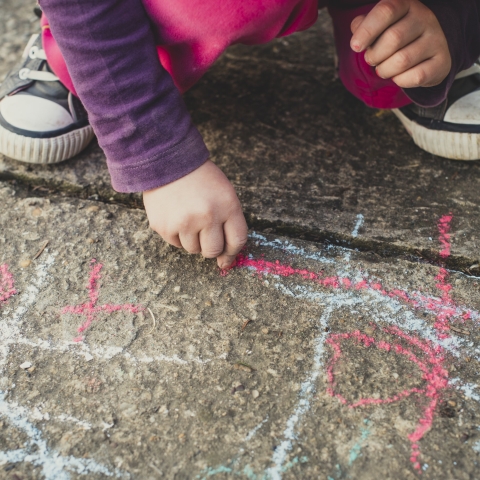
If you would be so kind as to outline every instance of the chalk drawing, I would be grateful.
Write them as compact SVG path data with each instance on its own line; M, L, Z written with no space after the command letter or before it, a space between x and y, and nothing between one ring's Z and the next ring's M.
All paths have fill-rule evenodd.
M286 422L286 427L283 433L284 440L280 444L275 450L272 457L273 466L266 470L267 478L274 480L281 479L281 474L287 455L292 449L293 443L297 436L295 432L298 423L302 420L306 413L310 410L316 388L316 384L319 376L322 370L325 347L325 342L327 335L325 331L328 321L333 309L331 307L327 307L322 315L318 325L320 333L315 340L313 366L306 379L302 382L299 394L299 400L293 412Z
M248 442L253 439L253 438L264 424L268 421L269 417L268 415L267 415L264 420L263 420L248 433L244 440L244 442Z
M320 272L294 268L276 261L272 262L243 253L237 257L236 268L245 268L260 276L270 276L277 280L296 276L301 282L289 287L278 281L272 286L285 294L298 299L304 298L327 307L318 325L327 323L330 312L342 307L357 308L367 304L373 321L383 321L393 325L383 331L399 339L388 343L364 339L371 347L388 348L407 358L422 372L424 384L407 392L402 392L391 398L378 401L374 399L364 399L363 405L399 401L413 394L423 396L427 400L415 431L409 435L412 451L410 458L416 470L420 468L418 443L431 427L440 391L448 386L448 374L442 363L445 350L457 357L461 352L479 358L480 352L472 342L455 334L449 327L452 321L463 322L469 321L478 326L480 318L479 312L464 305L456 304L451 295L453 288L448 282L449 272L441 267L435 278L437 288L441 293L441 297L426 294L420 289L416 290L395 288L388 290L377 280L370 280L367 272L353 272L350 267L343 267L340 275L326 277ZM267 478L281 479L282 464L296 437L295 427L310 407L302 391L298 403L288 420L282 444L275 451L272 458L274 465L265 471ZM303 258L311 258L320 262L331 263L320 254L307 252L289 243L278 240L264 242L262 235L254 234L257 244L281 250L289 254L297 254ZM442 216L438 223L441 258L446 259L451 254L450 232L453 215ZM414 313L419 310L432 312L437 318L433 328L420 316ZM314 370L308 374L307 379L312 377L324 365L321 357L314 365ZM323 349L327 340L321 333L317 340L316 349ZM363 218L359 217L352 234L358 234ZM420 335L423 339L402 331L400 327ZM309 283L321 286L325 291L310 288ZM348 263L351 255L348 251L344 258ZM361 291L364 298L359 298L355 293ZM349 332L352 338L361 333ZM413 307L413 311L406 310L405 306ZM351 404L351 408L361 406ZM403 346L402 342L410 346Z
M369 427L370 421L367 419L364 420L365 427L361 427L361 434L358 440L351 449L349 453L348 465L351 466L357 459L361 454L361 450L366 440L371 434L371 430Z
M42 432L27 419L28 413L25 408L14 403L6 402L5 393L0 391L0 417L14 427L26 434L28 439L23 448L0 453L0 464L26 462L41 468L42 475L47 479L64 480L70 479L69 471L82 475L99 474L110 477L127 478L126 474L117 469L113 470L99 464L92 459L77 458L73 456L63 456L57 451L48 447L47 441L43 437Z
M360 229L364 222L364 217L362 214L358 214L357 217L357 221L351 233L351 234L353 238L357 238L359 233L359 229ZM349 262L351 258L352 250L349 249L345 254L344 259L347 262Z
M144 310L144 307L131 304L116 305L112 304L106 304L97 306L100 290L99 282L101 279L100 271L104 265L97 263L94 258L91 262L91 268L89 282L86 287L89 293L89 301L83 304L74 306L67 306L62 309L61 314L73 314L83 316L87 318L77 331L79 336L74 339L74 342L82 342L85 337L81 334L86 331L97 318L97 315L102 312L113 313L119 311L127 311L135 314Z
M326 347L334 349L335 337L324 334L330 315L337 309L342 307L357 308L367 304L373 321L382 321L393 325L383 331L395 339L389 342L390 348L403 350L396 353L410 359L425 377L434 372L435 382L423 378L424 383L407 394L389 400L400 401L414 395L425 398L427 402L416 430L411 434L412 458L415 466L419 465L418 443L425 434L433 417L438 393L447 379L440 370L442 363L442 349L458 357L461 352L475 358L480 358L480 351L467 339L458 336L448 328L453 321L478 325L480 318L479 312L464 305L456 304L452 297L453 287L447 282L450 274L446 269L440 269L436 277L436 287L441 296L429 295L420 289L388 289L366 272L355 271L351 265L337 269L336 275L327 278L320 272L292 268L279 262L269 262L245 254L238 257L237 268L249 269L259 276L273 277L272 287L289 296L325 305L325 309L317 324L319 329L315 344L313 368L307 373L294 408L286 423L282 440L272 456L272 467L257 475L249 465L240 470L233 465L205 469L202 479L224 472L254 480L281 478L283 473L294 466L309 461L306 457L296 457L287 462L287 457L297 439L297 428L311 409L319 374L330 367L334 357L325 365ZM48 255L42 264L37 265L30 285L23 289L19 299L19 306L12 312L6 309L2 311L5 321L0 322L0 333L2 340L0 347L0 368L4 366L11 343L25 344L42 349L79 354L90 360L93 356L106 360L120 354L132 362L172 362L182 365L193 363L206 363L211 360L195 359L184 360L176 356L157 355L138 358L118 347L89 347L77 337L75 342L52 343L44 340L29 340L20 333L20 324L29 308L33 305L46 282L48 271L54 260L54 255ZM71 457L59 457L59 453L48 449L40 431L36 437L32 437L35 426L28 421L26 411L18 405L10 405L1 394L1 413L17 428L23 428L31 440L25 448L1 454L0 461L11 461L15 458L21 458L46 468L52 468L52 457L61 467L62 475L67 475L67 471L92 473L119 474L88 460ZM79 329L79 334L85 333L100 312L128 311L137 314L143 307L131 304L98 306L102 265L93 260L87 287L89 300L83 304L64 308L61 313L76 314L86 318ZM255 232L252 237L258 244L326 264L337 264L336 259L324 257L320 252L310 252L278 239L269 241ZM441 258L448 258L451 252L451 239L450 234L452 215L446 215L438 221ZM8 292L8 300L15 285L6 265L0 269L0 299ZM480 402L480 396L474 392L474 386L451 380L450 386L471 392L470 398ZM415 315L418 310L432 312L438 318L434 327L428 325L423 317ZM88 430L89 423L66 415L54 417L60 421L72 422ZM348 341L364 342L369 340L356 337L355 332L349 332L350 337L336 340L341 352L341 342ZM341 386L336 384L332 365L331 393L342 403L338 396ZM283 285L281 278L293 278L301 280L292 286ZM357 236L364 219L359 215L352 236ZM267 418L246 435L256 435ZM372 336L371 348L383 348ZM356 408L361 406L351 404L345 399L345 407ZM433 351L437 364L430 363ZM11 418L16 418L12 412L18 414L18 425ZM351 252L346 251L345 260L349 261ZM365 407L376 404L367 402Z
M364 222L364 217L362 214L358 214L357 217L357 221L353 230L351 234L353 238L357 238L359 233L359 229L360 229Z
M476 393L476 390L478 390L478 385L462 382L459 378L455 378L450 380L450 385L453 386L464 393L466 397L474 400L480 403L480 393Z
M0 345L0 371L1 373L7 359L10 345L17 343L19 339L23 337L20 332L20 323L29 309L35 302L47 279L49 268L54 264L54 255L49 255L45 257L44 262L37 265L34 272L34 276L30 285L25 288L19 299L19 304L11 315L8 310L2 312L6 317L0 324L0 337L2 341Z
M448 373L443 364L444 360L442 347L435 346L430 342L424 341L403 332L397 327L382 328L385 333L399 338L414 348L406 348L396 340L390 342L382 341L378 342L373 338L356 330L350 333L331 334L325 342L332 347L334 353L327 367L327 375L329 386L327 390L330 395L339 399L341 403L351 408L363 406L393 403L404 399L413 394L424 396L428 400L421 417L414 431L408 437L411 443L412 454L410 458L416 469L421 469L418 459L420 452L418 443L431 428L435 411L439 400L439 392L448 386ZM336 365L342 357L341 343L347 340L352 340L366 347L375 347L382 350L404 356L418 367L423 374L422 378L425 382L425 386L413 388L399 392L393 396L381 399L369 398L361 398L352 403L337 391L337 384L334 371ZM414 349L423 353L425 360L421 360L418 354L414 353Z
M4 265L0 265L0 306L6 303L8 299L17 293L14 287L14 280L13 276L10 272L7 265L3 264Z

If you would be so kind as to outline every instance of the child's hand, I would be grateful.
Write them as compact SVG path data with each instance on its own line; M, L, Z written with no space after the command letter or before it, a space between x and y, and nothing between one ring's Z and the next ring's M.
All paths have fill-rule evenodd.
M216 258L220 268L227 268L231 266L237 254L247 241L247 227L239 200L232 185L220 169L212 161L208 161L200 167L184 177L164 186L143 193L144 202L150 225L165 241L177 247L181 247L193 254L201 253L206 258Z
M450 71L451 67L451 58L445 35L434 13L418 0L382 0L365 16L356 17L351 24L352 33L351 46L354 51L359 52L366 50L365 59L368 64L376 67L377 74L382 78L386 79L390 78L399 86L403 88L426 87L437 85L443 81Z

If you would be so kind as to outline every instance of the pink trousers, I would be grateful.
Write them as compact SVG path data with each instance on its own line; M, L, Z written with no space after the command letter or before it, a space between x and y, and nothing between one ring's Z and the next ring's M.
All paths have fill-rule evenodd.
M350 27L351 22L356 16L368 13L374 6L376 2L369 0L319 0L319 8L327 7L332 18L334 26L335 41L339 62L339 76L345 87L356 97L364 102L368 106L385 109L398 108L411 103L410 99L406 96L402 89L397 86L390 80L384 80L377 76L374 69L365 62L364 55L355 53L350 47L351 32ZM54 72L69 90L76 93L66 65L59 48L48 26L48 22L44 15L42 19L43 44L49 64ZM171 68L172 62L165 54L165 50L158 46L159 60L170 73L180 90L186 90L181 87L180 79L182 72L176 71ZM193 69L194 66L187 65L183 68Z

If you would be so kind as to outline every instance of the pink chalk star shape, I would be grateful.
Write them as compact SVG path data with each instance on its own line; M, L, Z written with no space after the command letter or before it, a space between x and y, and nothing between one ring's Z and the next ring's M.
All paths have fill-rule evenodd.
M89 293L89 301L80 305L63 307L61 314L73 314L82 316L86 318L83 324L77 329L79 336L73 339L76 343L84 340L83 332L85 332L97 318L97 315L102 312L113 313L119 311L125 311L137 314L145 309L141 305L125 304L121 305L107 304L97 306L100 288L99 283L101 277L100 272L104 265L97 263L94 258L91 263L89 282L86 287Z
M4 265L0 265L0 305L6 303L8 299L17 293L14 287L14 280L13 276L10 272L7 265L3 264Z

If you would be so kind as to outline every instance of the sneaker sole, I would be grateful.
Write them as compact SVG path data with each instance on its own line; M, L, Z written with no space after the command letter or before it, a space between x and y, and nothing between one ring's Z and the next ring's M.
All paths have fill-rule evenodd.
M392 109L393 113L397 116L413 139L416 145L426 151L435 155L454 160L480 160L480 134L452 132L441 130L432 130L420 125L406 117L399 109Z
M85 149L94 137L93 129L90 125L67 133L57 137L49 138L36 138L28 137L11 132L0 125L0 153L7 157L27 163L42 164L52 164L61 162L73 157Z

